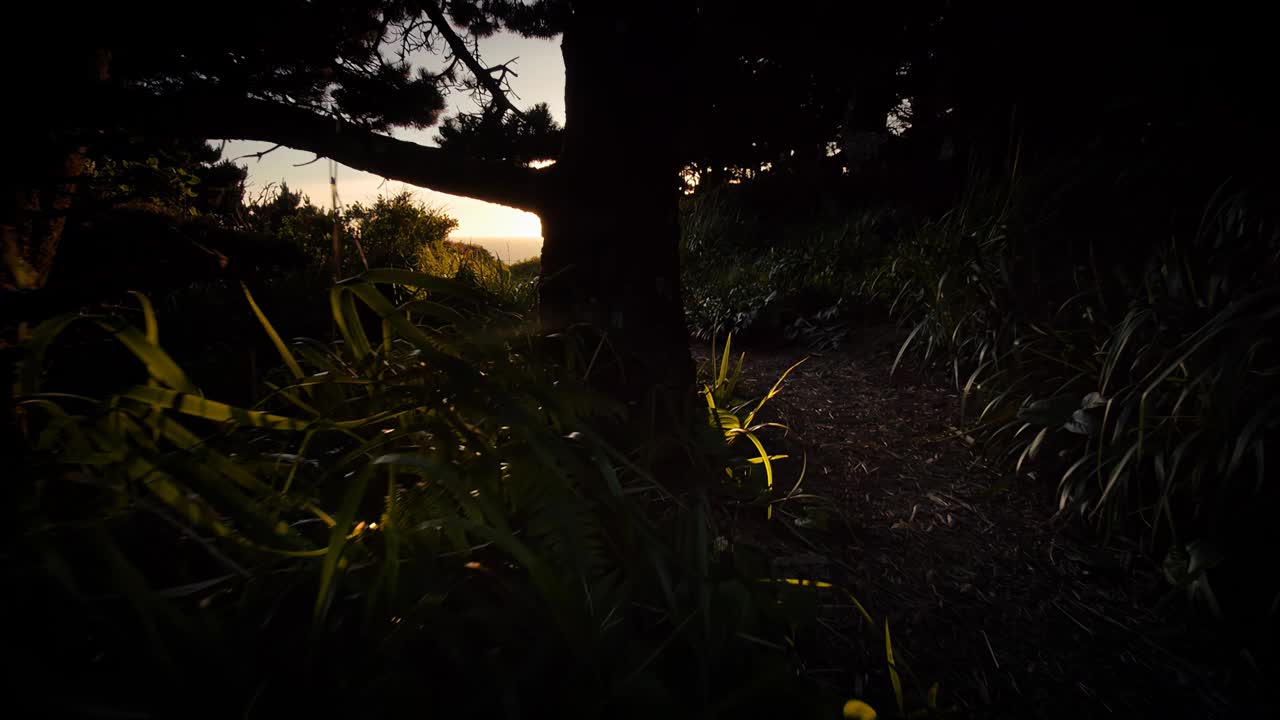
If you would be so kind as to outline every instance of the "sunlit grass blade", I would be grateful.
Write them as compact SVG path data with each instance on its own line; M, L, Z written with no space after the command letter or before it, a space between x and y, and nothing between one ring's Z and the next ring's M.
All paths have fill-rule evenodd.
M775 382L766 395L759 400L755 407L746 417L741 424L745 427L750 427L755 416L764 406L767 402L778 395L784 382L789 374L807 360L807 358L803 358L786 369Z
M121 398L131 399L161 410L169 410L218 423L229 422L244 426L275 430L303 430L310 426L309 422L260 411L249 410L206 399L201 396L146 386L135 386L120 393Z
M144 334L130 326L123 326L107 321L99 321L100 326L109 331L145 365L150 376L156 380L179 392L190 394L199 394L198 388L188 380L185 374L181 369L165 351L150 342Z
M906 713L902 683L895 659L893 647L887 617L884 623L884 633L885 649L888 667L895 698L900 715L905 717Z
M139 302L141 306L144 318L144 330L147 341L154 345L159 346L159 331L157 318L152 304L147 296L142 293L135 291L130 291L130 294L134 296Z
M372 465L357 472L350 478L330 533L330 542L323 558L318 590L313 613L313 620L317 627L323 624L331 606L342 559L354 524L355 513L363 496L372 472Z
M305 375L295 357L257 303L246 285L241 283L242 290L253 312L287 367L296 379L302 379Z

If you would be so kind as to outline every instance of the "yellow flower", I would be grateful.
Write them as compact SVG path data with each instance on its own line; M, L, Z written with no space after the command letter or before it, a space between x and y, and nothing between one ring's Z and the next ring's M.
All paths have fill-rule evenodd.
M860 700L849 700L844 704L842 713L845 720L875 720L877 717L877 712L866 703Z

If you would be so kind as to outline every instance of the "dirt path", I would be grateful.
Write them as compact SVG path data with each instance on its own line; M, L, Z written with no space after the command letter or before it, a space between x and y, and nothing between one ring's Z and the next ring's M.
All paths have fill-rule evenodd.
M1202 643L1151 610L1167 589L1155 568L1121 546L1105 548L1052 517L1054 476L1032 479L994 470L954 435L959 396L940 379L909 368L890 378L897 333L883 328L864 331L838 352L813 357L794 372L768 417L791 427L790 439L773 438L808 455L804 491L824 498L837 510L826 530L768 531L777 562L849 587L876 617L888 616L896 642L923 683L940 682L939 704L964 717L1073 718L1106 717L1235 717L1217 691L1226 681L1212 672ZM888 698L883 646L873 646L851 607L837 603L825 609L830 645L821 662L808 668L816 677L869 697ZM747 348L747 389L759 394L804 353L797 351L752 351Z

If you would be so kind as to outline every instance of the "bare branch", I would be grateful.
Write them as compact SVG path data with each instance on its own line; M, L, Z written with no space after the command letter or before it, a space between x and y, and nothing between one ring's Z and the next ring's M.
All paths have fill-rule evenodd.
M425 49L432 49L434 44L429 32L430 22L413 15L409 20L400 23L397 29L399 37L399 47L397 51L399 59L403 62L407 62L410 55L415 52Z
M519 74L509 67L520 58L517 56L505 62L486 69L486 73L491 74L496 72L500 73L498 80L503 82L508 74L517 78Z
M260 152L254 153L250 153L230 159L232 162L251 157L255 159L255 161L260 161L264 156L281 148L283 145L277 144L272 147Z
M425 0L419 4L447 42L455 57L460 59L475 77L478 83L488 92L499 107L512 113L524 122L525 116L511 101L502 87L501 80L495 78L491 72L482 67L476 58L477 54L467 47L466 41L453 30L439 5L431 0Z
M433 80L443 80L452 76L457 66L462 61L456 55L442 71L431 76Z

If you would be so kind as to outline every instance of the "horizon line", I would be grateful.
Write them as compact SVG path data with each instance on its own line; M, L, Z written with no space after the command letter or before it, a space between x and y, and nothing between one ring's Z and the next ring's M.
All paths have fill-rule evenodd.
M540 241L544 240L543 236L496 235L477 235L455 236L451 234L447 239L454 240L534 240Z

